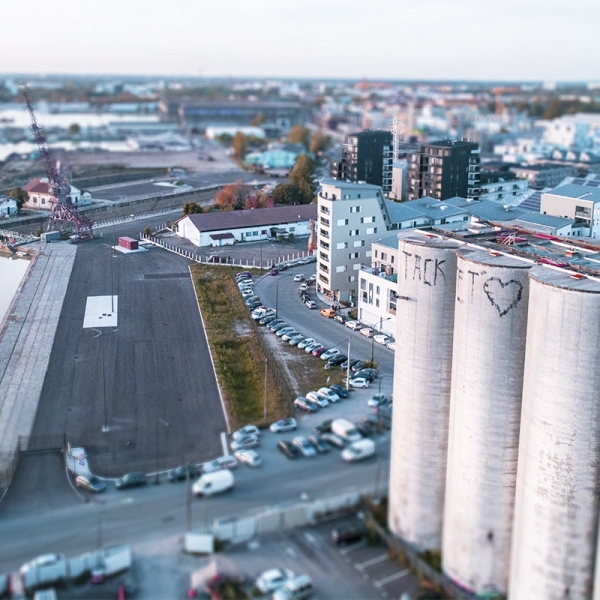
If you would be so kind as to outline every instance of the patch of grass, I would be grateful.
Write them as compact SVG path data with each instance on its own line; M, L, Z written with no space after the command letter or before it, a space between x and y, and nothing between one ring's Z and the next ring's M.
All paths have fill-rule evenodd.
M202 313L219 383L232 426L236 428L251 423L258 425L263 425L265 386L265 357L249 322L250 316L237 287L234 276L241 268L197 264L190 267L195 289ZM267 421L270 422L287 416L287 406L273 377L267 373ZM249 270L259 272L258 268Z
M432 567L439 572L442 572L442 556L440 550L427 550L418 555Z

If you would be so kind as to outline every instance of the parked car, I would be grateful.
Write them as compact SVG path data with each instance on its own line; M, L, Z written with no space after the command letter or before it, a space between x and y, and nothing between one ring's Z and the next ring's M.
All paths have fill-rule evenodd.
M236 277L245 277L252 278L252 273L249 271L243 271L239 273L237 273Z
M244 463L251 467L257 467L262 465L262 460L260 456L253 450L240 450L234 453L234 458L239 462Z
M260 445L260 440L259 436L255 435L248 435L250 436L243 437L231 442L230 446L232 451L236 452L235 451L254 448Z
M303 397L298 397L293 401L294 406L309 413L315 412L320 408L314 403L309 401Z
M296 332L296 331L293 326L288 326L286 327L278 328L275 332L277 337L281 337L287 333Z
M312 353L312 351L318 348L322 348L324 349L323 345L317 342L315 342L305 347L304 349L306 353Z
M392 418L393 406L392 404L385 404L377 406L373 409L374 413L378 416L382 416L386 418L391 419Z
M306 398L311 401L317 404L322 408L329 406L329 402L327 398L323 395L315 391L311 391L306 394Z
M369 380L363 377L353 377L355 378L351 378L349 383L351 387L358 388L368 388L370 384Z
M275 268L273 268L269 270L267 274L270 276L274 276L278 274L279 273L279 269Z
M378 334L373 336L373 340L378 343L382 345L387 345L387 343L392 339L387 336L382 334Z
M322 308L320 312L322 316L323 316L327 318L332 318L334 317L336 313L334 309L328 308Z
M356 428L363 437L370 437L374 432L374 427L372 423L368 422L355 422L354 424Z
M305 278L303 274L295 274L293 280L295 282L300 282L304 281Z
M274 326L270 325L271 332L272 331L276 333L280 330L285 328L290 327L287 323L283 322L284 323L279 323Z
M231 469L237 467L238 464L236 459L230 455L225 455L206 463L202 467L202 473L209 473L221 470Z
M95 493L99 493L105 490L106 486L105 482L97 476L92 474L82 475L77 476L75 480L76 486L87 490Z
M315 282L317 278L316 274L312 274L309 278L310 283L311 282Z
M350 362L350 366L351 368L358 363L362 362L358 359L351 359ZM347 369L348 367L348 366L347 362L343 362L341 366L342 369Z
M297 421L293 418L289 418L287 419L283 419L271 424L270 429L271 432L276 433L286 432L294 430L297 428Z
M254 309L260 306L261 306L261 300L260 299L249 301L246 303L249 309Z
M360 541L367 535L367 531L363 524L345 524L332 530L330 537L331 540L334 545L338 546Z
M277 318L275 314L271 314L269 315L264 317L259 320L259 324L262 325L267 325L272 322L276 320Z
M312 436L308 437L308 441L313 445L318 454L323 454L328 453L331 449L330 445L319 436Z
M320 357L326 350L323 346L321 346L313 349L311 353L316 357Z
M377 407L381 405L389 404L389 400L385 394L376 394L370 398L367 403L369 407Z
M339 398L348 398L349 396L349 392L342 386L338 384L333 384L328 387L334 391L341 397Z
M317 452L314 446L304 437L300 436L294 438L293 443L299 450L303 457L313 457L317 455Z
M326 433L321 434L321 438L331 445L340 448L344 448L346 444L345 440L339 436L333 433L329 432L324 432Z
M369 338L372 338L374 334L374 331L371 329L367 327L365 327L360 329L360 333L365 336Z
M196 465L191 464L189 465L183 465L176 468L168 471L167 477L170 482L174 482L184 480L188 477L188 473L190 478L196 477L198 474L198 469Z
M370 414L363 418L363 423L367 424L377 429L380 426L387 430L391 430L391 420L382 415Z
M268 329L271 329L277 325L284 323L284 320L280 318L275 318L268 323Z
M336 403L340 400L340 396L334 391L332 389L325 387L323 387L318 390L318 393L326 397L329 402L332 403Z
M364 361L359 360L353 366L352 365L350 370L354 373L358 372L364 368Z
M305 338L305 339L298 343L298 348L303 349L304 349L308 346L316 343L316 339L308 337L310 338Z
M290 459L294 459L300 456L300 450L291 442L284 440L279 442L278 442L277 446L279 451L283 453L286 457Z
M391 341L386 344L386 346L387 348L393 351L395 351L395 347L396 347L395 341Z
M360 330L362 326L359 322L354 320L350 320L345 323L345 326L353 330Z
M346 323L347 319L344 315L340 314L336 314L334 317L334 321L344 324Z
M306 299L305 304L309 309L315 309L317 308L317 304L315 301L311 300L307 300Z
M236 431L232 435L232 440L236 441L242 438L253 435L258 437L260 434L260 430L256 426L252 425L248 425Z
M299 286L299 291L302 292L306 292L308 289L308 285L305 283L304 283Z
M297 345L303 340L305 339L304 335L300 334L296 334L289 339L289 345L293 345L291 346Z
M331 431L331 426L333 419L327 419L318 425L314 428L314 432L319 435L322 435L323 433L327 433Z
M288 569L273 568L263 572L256 580L256 586L260 592L264 595L272 594L288 580L294 578L294 573Z
M332 366L338 366L340 365L347 360L347 359L346 355L340 353L333 356L326 361Z
M146 477L144 473L140 472L132 472L124 475L120 478L115 481L115 487L118 489L125 489L125 488L141 486L146 484Z
M277 263L276 268L279 270L277 271L282 271L287 270L288 266L287 263L283 262L278 264Z
M357 374L359 374L362 376L367 376L371 377L371 380L375 379L378 377L378 373L377 369L364 367L358 371L357 370Z
M330 348L332 349L327 350L320 355L321 360L327 360L332 357L341 353L339 349L335 348Z
M290 340L291 339L299 334L300 333L295 330L291 331L293 332L283 333L285 334L281 335L282 340L285 341L289 342Z

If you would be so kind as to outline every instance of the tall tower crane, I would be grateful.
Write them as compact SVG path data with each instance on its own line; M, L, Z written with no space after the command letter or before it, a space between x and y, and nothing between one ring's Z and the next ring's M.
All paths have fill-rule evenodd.
M82 214L72 202L70 196L70 187L56 168L51 158L44 134L37 121L32 103L26 89L24 89L24 97L31 119L31 126L47 176L50 190L52 196L50 200L50 212L48 226L48 231L53 223L59 221L66 221L73 224L77 240L93 237L93 223L88 217Z

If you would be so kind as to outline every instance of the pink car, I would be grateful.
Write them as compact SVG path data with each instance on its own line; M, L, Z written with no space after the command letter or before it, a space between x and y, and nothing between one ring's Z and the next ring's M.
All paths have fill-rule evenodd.
M321 348L316 348L316 349L312 351L313 356L320 357L320 355L324 353L325 352L325 348L323 347L319 347Z

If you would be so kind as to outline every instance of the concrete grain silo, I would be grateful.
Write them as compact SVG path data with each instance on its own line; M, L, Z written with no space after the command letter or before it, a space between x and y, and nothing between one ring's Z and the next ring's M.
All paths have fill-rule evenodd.
M530 296L518 470L510 576L510 600L528 600L535 598L554 600L591 599L598 524L600 469L600 282L556 269L536 267L530 271ZM600 589L596 589L594 598L600 598Z
M447 450L455 293L456 283L456 250L464 245L455 241L417 231L411 231L399 235L395 365L394 370L394 416L392 428L388 523L392 532L420 549L441 549L441 541Z
M465 248L458 251L457 280L446 490L443 533L443 570L459 585L476 593L503 592L507 589L518 448L527 318L529 271L532 263L499 253L481 249Z

